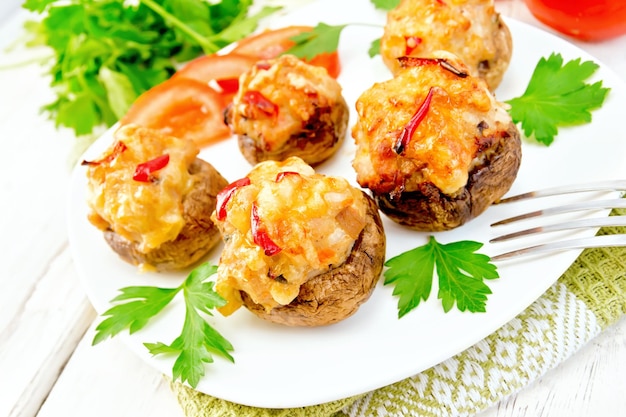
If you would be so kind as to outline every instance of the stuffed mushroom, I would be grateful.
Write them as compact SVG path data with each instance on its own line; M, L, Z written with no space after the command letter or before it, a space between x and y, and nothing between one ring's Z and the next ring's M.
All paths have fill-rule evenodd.
M225 121L238 137L239 147L243 155L252 165L265 160L282 160L292 156L298 156L310 165L318 164L332 156L343 142L346 133L349 115L349 110L342 94L340 85L327 72L324 68L307 64L291 55L284 55L274 60L260 61L240 77L239 90L225 113Z
M370 189L381 211L393 220L417 230L436 231L453 229L476 217L508 191L516 177L521 161L520 133L503 105L496 100L482 79L471 76L461 60L449 53L440 53L437 57L429 58L406 57L400 60L403 67L393 79L374 85L360 96L356 104L358 119L352 131L357 147L353 163L359 184Z
M319 326L338 322L352 315L370 296L380 276L384 262L386 243L382 224L375 202L360 190L350 185L345 179L318 174L298 157L291 157L282 162L268 161L258 164L248 175L225 188L220 194L213 218L222 233L225 244L219 263L216 289L228 302L220 311L227 316L243 305L256 315L272 322L295 326Z
M407 56L430 57L434 51L444 50L455 54L465 62L471 75L484 78L492 92L499 85L508 66L512 55L512 39L510 31L494 8L493 0L455 0L451 1L431 0L403 0L396 8L389 12L380 45L380 53L386 65L395 73L401 69L398 57Z
M121 258L144 269L160 271L182 269L197 262L220 241L219 231L210 218L215 206L217 193L229 183L213 166L197 157L198 149L191 140L164 135L154 130L129 124L116 131L113 145L97 160L82 162L87 166L89 221L103 232L106 241Z

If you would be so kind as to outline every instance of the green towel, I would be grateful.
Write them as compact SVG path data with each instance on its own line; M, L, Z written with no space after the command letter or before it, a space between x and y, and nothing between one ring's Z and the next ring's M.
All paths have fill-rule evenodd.
M613 248L586 249L555 284L528 308L494 333L463 352L419 374L396 383L359 396L310 407L290 409L262 409L235 404L200 393L178 383L172 383L172 389L187 417L284 417L403 416L407 415L432 416L472 416L527 385L566 359L603 330L618 320L626 311L626 247ZM598 234L626 233L626 227L602 228ZM625 209L614 214L626 215Z

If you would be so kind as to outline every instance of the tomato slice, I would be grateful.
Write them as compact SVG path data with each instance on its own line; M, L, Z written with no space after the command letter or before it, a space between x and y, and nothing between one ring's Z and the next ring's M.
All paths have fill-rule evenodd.
M232 53L243 55L253 56L259 59L268 59L275 58L289 49L295 44L290 38L304 32L312 31L314 27L308 26L289 26L273 30L267 30L258 34L250 36L238 42ZM310 64L324 67L333 78L337 78L341 70L338 53L336 51L331 53L323 53L316 56L309 60L304 60Z
M193 140L200 147L231 137L230 130L223 120L223 110L222 99L218 93L207 84L199 81L180 77L168 80L152 88L141 95L133 104L127 113L120 121L121 126L131 123L158 130L165 134Z
M239 76L253 66L256 62L257 58L240 54L233 53L224 55L208 55L197 58L187 63L172 76L172 79L182 78L193 79L205 83L215 82L220 88L219 92L223 99L224 107L229 104L238 89L238 82Z
M332 53L321 53L317 55L307 62L312 65L320 66L326 68L330 76L336 79L339 75L341 71L341 67L339 57L336 51Z

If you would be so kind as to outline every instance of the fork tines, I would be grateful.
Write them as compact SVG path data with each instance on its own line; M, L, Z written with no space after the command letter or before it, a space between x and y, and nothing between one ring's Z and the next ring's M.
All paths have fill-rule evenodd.
M613 235L606 235L560 241L537 245L524 248L508 252L491 257L491 261L499 261L509 259L523 255L546 253L562 250L588 248L613 247L617 247L626 246L626 235L622 234L615 234Z
M577 211L595 209L626 208L626 199L622 198L617 199L599 200L593 200L553 207L546 208L526 213L501 220L490 225L495 226L503 225L530 218ZM519 201L517 200L508 200L511 201Z
M626 246L626 234L614 234L609 236L598 236L545 243L531 246L501 254L490 258L494 261L512 258L522 255L571 249L598 247ZM493 238L490 243L500 242L535 234L584 228L617 227L626 226L626 216L617 215L597 218L586 218L529 228ZM596 200L584 201L541 209L515 216L493 223L492 227L510 224L522 220L578 211L603 209L626 208L626 198L615 198L617 199ZM525 193L500 200L497 204L509 203L527 199L573 193L599 191L626 191L626 179L556 187Z
M583 192L604 191L626 191L626 180L611 180L609 181L604 181L592 182L584 184L577 184L560 186L533 191L505 198L498 201L494 204L500 204L523 200L525 199L543 197L566 194Z

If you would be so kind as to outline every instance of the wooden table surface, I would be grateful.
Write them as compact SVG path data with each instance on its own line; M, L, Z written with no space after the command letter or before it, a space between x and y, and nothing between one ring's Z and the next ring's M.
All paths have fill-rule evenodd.
M32 64L0 70L0 135L4 151L0 169L0 193L4 195L1 206L0 239L0 416L22 417L87 416L184 417L182 412L162 375L139 359L116 338L92 348L93 328L96 315L82 288L72 262L66 229L65 214L70 163L76 156L76 140L69 131L57 129L39 113L39 107L53 98L40 66ZM626 411L626 320L623 319L588 344L571 358L534 383L482 413L480 417L527 416L571 417L576 416L625 416ZM0 66L33 56L13 51L7 52L4 47L16 43L25 13L4 0L0 9ZM614 40L592 44L572 42L593 55L626 80L626 36ZM498 0L495 5L502 14L548 30L532 17L521 0Z

